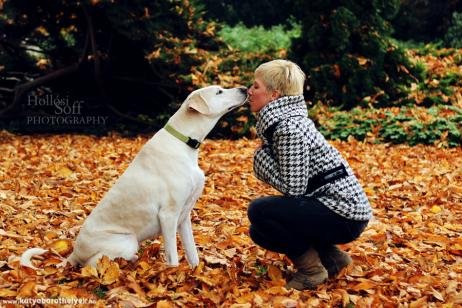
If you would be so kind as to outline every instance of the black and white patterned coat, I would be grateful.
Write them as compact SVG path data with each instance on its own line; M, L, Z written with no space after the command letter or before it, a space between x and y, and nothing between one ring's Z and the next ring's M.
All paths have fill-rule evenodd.
M368 199L348 163L335 148L328 143L309 118L304 97L300 96L285 96L271 102L259 111L257 118L257 134L263 141L262 147L255 152L254 163L254 172L257 178L269 184L285 195L292 196L305 196L314 197L336 213L349 219L363 221L371 219L372 213ZM309 179L316 175L339 166L342 164L346 167L348 175L331 183L326 184L308 194L307 189L309 183ZM275 126L271 144L265 136L265 131L276 123L279 123Z

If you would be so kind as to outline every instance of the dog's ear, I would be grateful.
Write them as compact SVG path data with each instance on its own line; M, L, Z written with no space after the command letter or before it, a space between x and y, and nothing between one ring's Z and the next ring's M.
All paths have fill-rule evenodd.
M207 102L202 96L200 93L194 93L188 100L188 108L189 108L198 112L205 115L209 115L211 114L209 106Z

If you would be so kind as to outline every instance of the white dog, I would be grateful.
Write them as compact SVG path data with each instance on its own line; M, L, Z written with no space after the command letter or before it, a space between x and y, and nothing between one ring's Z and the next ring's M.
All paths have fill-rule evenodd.
M169 265L177 266L179 262L177 247L176 234L178 230L189 264L193 267L198 265L199 259L193 236L190 214L192 209L203 190L205 179L204 173L198 166L198 148L200 144L222 116L232 109L244 104L247 98L247 88L224 89L218 86L211 86L191 92L179 109L169 120L166 126L158 132L144 145L133 161L87 218L81 228L74 245L74 250L65 262L69 262L73 265L79 264L96 266L97 260L105 255L112 259L119 257L129 260L135 260L140 241L163 234L166 258ZM43 254L47 251L39 248L31 248L23 254L20 261L21 265L34 268L30 260L33 255Z

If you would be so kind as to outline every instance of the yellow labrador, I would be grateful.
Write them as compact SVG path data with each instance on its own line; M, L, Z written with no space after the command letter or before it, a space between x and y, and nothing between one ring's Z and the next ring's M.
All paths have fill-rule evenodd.
M162 235L164 239L166 259L169 265L175 266L179 263L176 236L178 230L189 264L193 267L198 265L199 259L193 236L190 214L192 209L203 190L205 179L204 173L198 166L198 147L222 116L229 111L245 103L247 96L247 88L224 89L218 86L210 86L191 92L179 109L169 120L166 126L157 133L145 144L132 162L87 218L82 226L74 244L74 250L64 263L96 266L96 261L105 255L112 259L119 257L129 260L135 260L140 241ZM30 260L33 255L44 254L46 250L32 247L23 254L20 261L21 265L34 268Z

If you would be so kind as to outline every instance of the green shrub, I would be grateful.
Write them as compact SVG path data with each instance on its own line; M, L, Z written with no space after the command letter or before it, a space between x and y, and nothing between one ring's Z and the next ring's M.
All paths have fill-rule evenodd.
M394 107L387 110L371 109L356 107L349 111L343 111L336 107L324 107L317 103L310 111L310 117L314 120L322 134L328 139L346 141L351 136L358 140L372 139L376 142L388 142L396 144L407 143L411 145L424 144L430 145L437 144L453 147L462 145L462 109L455 106L435 106L430 108L416 107L402 107L398 109Z
M320 100L331 105L340 106L346 109L350 109L357 105L366 97L375 96L375 102L382 106L390 106L399 99L408 96L400 85L408 86L421 74L408 59L404 50L392 43L390 20L397 13L400 4L398 0L388 1L349 1L297 0L298 6L304 13L302 20L302 36L293 42L290 56L302 67L309 77L307 81L310 87L306 97L314 102Z
M397 123L393 124L388 124L381 129L379 133L379 135L384 141L389 142L396 144L405 143L408 137L404 127Z
M291 39L294 38L299 37L301 33L301 26L294 22L291 22L291 27L285 27L282 25L273 26L269 29L265 29L263 26L247 27L242 23L240 23L235 26L224 25L219 34L223 41L233 48L248 52L253 52L266 53L289 48L291 44Z
M444 41L448 47L458 48L462 48L462 13L454 12L452 16L452 23L447 32L444 38Z

